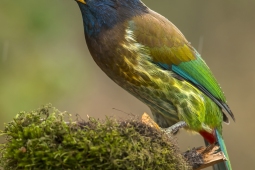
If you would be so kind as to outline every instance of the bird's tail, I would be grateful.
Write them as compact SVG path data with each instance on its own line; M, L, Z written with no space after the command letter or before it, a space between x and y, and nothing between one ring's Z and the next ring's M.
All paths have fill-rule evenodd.
M213 165L213 170L232 170L230 162L227 151L224 141L221 134L219 133L217 129L215 129L215 135L217 139L218 144L220 148L220 151L222 151L227 160L223 162L221 162L217 164ZM205 141L206 146L209 146L210 144L205 138L204 142Z
M232 170L229 158L225 144L221 134L219 133L217 129L216 128L215 132L217 139L217 141L219 145L221 150L224 154L227 160L216 165L217 166L213 168L216 170Z

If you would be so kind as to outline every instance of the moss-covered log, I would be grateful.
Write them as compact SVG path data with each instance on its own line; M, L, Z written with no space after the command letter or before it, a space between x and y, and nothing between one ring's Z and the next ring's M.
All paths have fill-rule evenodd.
M74 121L71 119L71 115L65 112L61 112L47 104L46 106L31 112L20 112L13 121L7 124L1 135L6 137L6 142L1 145L1 157L0 162L2 167L6 170L17 170L21 169L36 170L48 170L87 169L108 169L112 170L117 169L133 169L137 170L141 169L166 170L180 170L191 169L181 154L173 141L167 135L160 131L145 124L138 120L134 119L123 121L119 121L107 118L103 121L99 121L95 119L91 118L87 121L78 120Z

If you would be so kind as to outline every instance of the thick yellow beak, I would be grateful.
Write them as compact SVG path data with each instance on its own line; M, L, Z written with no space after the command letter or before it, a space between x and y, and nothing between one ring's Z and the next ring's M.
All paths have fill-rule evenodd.
M86 4L85 0L78 0L76 1L81 3Z

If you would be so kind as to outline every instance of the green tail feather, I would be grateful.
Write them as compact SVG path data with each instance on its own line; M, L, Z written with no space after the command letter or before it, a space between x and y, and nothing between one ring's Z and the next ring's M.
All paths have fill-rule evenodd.
M224 141L221 134L219 134L218 130L214 130L216 131L216 134L217 140L221 150L224 154L227 160L227 161L222 162L216 165L216 167L214 167L214 170L232 170L229 157L227 151Z
M227 151L224 141L222 137L223 136L219 134L218 130L215 130L216 135L218 143L220 147L220 149L224 154L227 160L228 161L221 162L217 164L213 165L213 170L232 170L232 169L229 157ZM209 143L205 140L204 139L206 146L210 145L210 143Z

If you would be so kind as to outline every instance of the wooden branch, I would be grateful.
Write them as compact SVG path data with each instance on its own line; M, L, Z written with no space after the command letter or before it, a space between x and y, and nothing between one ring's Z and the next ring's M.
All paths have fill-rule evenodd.
M191 150L184 152L183 155L191 165L192 166L194 170L200 170L218 163L226 160L226 158L222 152L217 150L220 148L216 145L213 146L205 147L204 146L196 148L194 148Z
M147 125L156 129L160 130L160 128L156 122L146 113L143 114L141 119L143 123Z
M195 170L200 170L218 163L226 160L226 158L222 152L220 151L219 150L219 146L215 145L210 145L212 146L206 147L202 146L197 148L194 148L183 153L183 155L189 163L193 168ZM147 113L144 113L142 116L142 122L153 128L160 130L160 128Z

